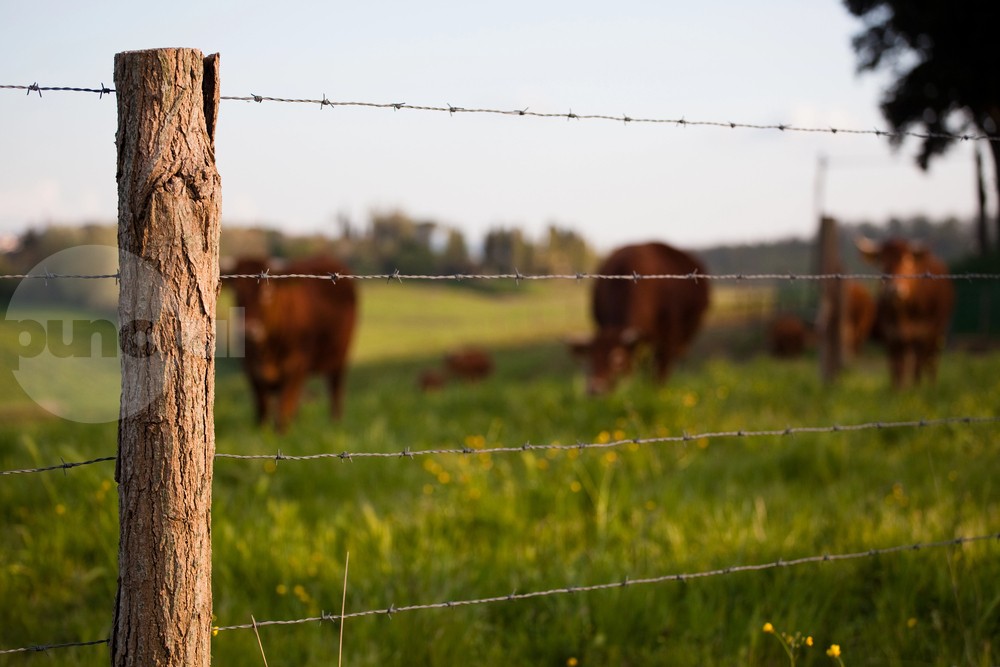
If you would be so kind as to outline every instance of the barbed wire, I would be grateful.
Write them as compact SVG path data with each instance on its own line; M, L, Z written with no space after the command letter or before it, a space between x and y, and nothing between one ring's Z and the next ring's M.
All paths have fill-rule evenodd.
M397 270L392 273L368 274L329 273L323 274L283 273L271 273L266 270L259 273L245 274L222 274L219 279L254 279L259 280L282 279L297 279L340 280L419 281L514 280L517 284L521 281L564 280L580 281L585 280L627 280L637 282L641 280L684 280L749 281L778 280L801 281L854 280L888 281L895 279L960 280L1000 280L1000 274L984 273L938 274L927 272L915 274L829 273L816 274L786 273L736 273L716 274L696 272L681 274L602 274L581 272L558 274L523 274L516 270L512 273L486 274L403 274Z
M555 274L526 274L516 270L512 273L405 274L397 270L391 273L358 274L342 273L309 274L305 273L271 273L267 270L258 273L220 274L220 280L246 279L269 280L300 279L374 281L437 281L512 280L516 283L523 281L565 280L570 281L599 280L691 280L736 281L819 281L842 280L877 281L884 282L896 279L912 279L969 281L976 280L993 281L1000 280L1000 273L963 273L933 274L928 272L911 274L873 273L723 273L717 274L696 272L681 274L603 274L583 272ZM0 274L0 280L113 279L117 281L121 279L120 273L106 274L65 274L45 273L41 274Z
M66 462L64 461L60 464L43 467L9 470L0 471L0 476L8 475L37 473L58 470L63 470L105 462L113 461L117 458L113 456L107 456L79 462Z
M108 274L58 274L47 272L40 274L8 274L0 275L0 279L31 280L42 280L46 281L50 280L67 279L85 279L89 280L108 279L120 280L120 273Z
M617 115L576 113L571 110L564 112L547 112L533 111L528 107L517 109L478 108L450 105L417 105L400 102L337 101L328 99L325 94L320 98L287 98L252 94L244 96L220 96L221 101L266 102L319 106L321 110L327 107L353 107L399 111L403 110L457 114L473 114L552 119L610 121L615 123L669 125L680 127L701 127L776 131L794 133L857 135L868 135L898 140L903 138L940 139L959 141L979 141L1000 142L1000 135L941 132L896 131L827 127L807 127L781 123L766 124L742 122L702 120L689 120L684 117L670 118L637 117L626 114ZM66 87L43 87L35 83L29 85L0 85L0 89L26 90L28 94L32 92L59 91L96 93L101 95L117 93L102 83L100 88Z
M781 429L720 431L640 438L625 438L601 442L566 444L535 444L527 443L517 446L443 448L389 452L357 452L323 453L297 456L284 454L279 450L276 455L252 455L217 453L215 458L246 460L305 461L323 459L339 459L349 461L368 458L412 458L416 456L502 454L552 450L557 451L621 448L625 446L691 442L702 440L788 436L806 434L822 434L905 428L920 428L956 424L983 424L1000 422L1000 417L957 417L889 422L872 422L855 424L812 427L789 427Z
M21 653L42 652L57 649L101 645L105 645L109 644L110 639L104 639L100 640L71 642L43 645L35 645L11 649L4 649L0 650L0 655L5 655Z
M326 621L336 622L348 619L379 615L390 617L394 614L407 612L516 601L557 595L582 593L669 582L689 582L695 580L745 572L755 572L814 563L842 561L873 557L901 552L962 545L987 540L1000 540L1000 532L970 537L961 537L933 542L919 543L871 549L859 552L811 556L760 564L738 565L704 571L632 579L627 576L616 582L567 587L524 593L513 592L507 595L402 606L391 604L386 608L355 612L338 615L322 613L318 616L287 620L255 621L257 627L301 624ZM252 623L215 627L219 632L254 628Z
M99 88L72 87L56 86L40 86L36 82L29 85L10 85L8 84L0 85L0 89L25 90L29 96L33 92L37 92L40 98L42 95L42 91L75 92L98 93L101 98L105 95L116 94L115 90L107 87L102 82Z
M236 630L253 629L269 626L284 626L323 622L336 622L350 619L382 615L391 618L393 614L508 602L546 597L575 594L671 582L683 583L714 577L747 572L756 572L810 564L855 560L909 551L917 551L936 548L961 546L983 541L1000 540L1000 532L966 537L958 537L940 541L906 544L847 553L817 555L757 564L736 565L717 569L685 573L678 573L633 579L627 576L615 582L564 587L523 593L513 592L506 595L399 606L392 603L386 608L375 609L341 614L328 614L324 612L316 616L285 620L256 620L252 623L221 626L213 626L213 633ZM109 639L42 645L0 650L0 655L107 644Z
M413 458L419 456L452 455L507 454L549 450L558 451L620 448L625 446L682 443L703 440L789 436L805 434L822 434L909 428L922 428L956 424L975 425L1000 423L1000 416L965 416L956 417L886 422L882 421L824 426L810 426L757 430L738 430L692 433L670 436L625 438L600 442L565 444L556 443L540 444L525 443L517 446L439 448L416 450L407 449L391 452L329 452L305 455L287 455L280 450L275 454L235 454L216 452L215 459L294 461L306 461L326 459L338 459L346 461L365 459ZM116 460L113 455L80 462L63 463L44 467L0 471L0 475L30 474L83 466Z

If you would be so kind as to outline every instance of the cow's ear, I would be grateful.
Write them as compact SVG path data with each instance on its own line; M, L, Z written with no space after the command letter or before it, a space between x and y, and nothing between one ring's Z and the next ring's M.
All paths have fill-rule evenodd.
M864 236L860 236L855 239L855 244L863 259L868 262L876 265L880 263L881 257L881 245L874 241Z
M910 249L915 259L922 261L930 255L930 248L925 244L921 242L912 242L910 245Z
M565 341L571 354L578 357L582 357L588 354L592 346L592 340L588 338L574 337L575 338L570 338Z

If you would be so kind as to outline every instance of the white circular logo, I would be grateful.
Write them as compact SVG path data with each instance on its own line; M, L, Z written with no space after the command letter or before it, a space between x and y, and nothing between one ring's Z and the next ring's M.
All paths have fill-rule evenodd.
M55 415L71 421L90 423L112 422L130 415L120 414L122 356L127 355L143 364L147 377L162 375L162 359L158 347L160 339L152 324L161 320L161 311L176 302L168 295L161 275L137 257L126 256L121 275L139 281L147 298L137 307L129 322L120 323L118 313L118 282L113 278L62 277L74 276L115 275L119 273L119 252L114 246L88 245L70 248L51 255L34 267L13 292L2 326L15 346L13 375L25 393L41 407ZM127 402L130 412L138 412L158 397L144 395Z

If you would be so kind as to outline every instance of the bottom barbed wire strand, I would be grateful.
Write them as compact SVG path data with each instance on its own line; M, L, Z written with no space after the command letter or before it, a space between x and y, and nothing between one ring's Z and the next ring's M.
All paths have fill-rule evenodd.
M64 462L60 464L36 468L8 470L0 471L0 475L26 474L58 470L64 470L103 462L114 461L118 457L112 456L106 456L85 461L75 462Z
M88 641L59 643L44 645L37 645L11 649L0 650L0 655L6 655L20 653L43 652L56 649L92 646L109 644L109 639Z
M304 624L323 621L334 621L378 615L387 615L407 612L506 602L567 594L590 592L634 586L664 583L672 581L689 582L693 580L746 572L752 572L791 567L813 563L823 563L867 558L901 552L963 545L988 540L1000 540L1000 532L969 537L960 537L932 542L907 544L849 553L817 555L760 564L738 565L699 572L663 575L645 578L621 578L613 582L579 586L571 586L534 592L516 593L481 598L399 606L393 604L386 608L348 613L341 616L328 615L286 620L256 621L256 627ZM214 628L219 631L239 630L254 628L252 624L240 624Z
M959 537L931 542L912 543L848 553L818 555L758 564L738 565L691 573L680 573L633 579L627 576L612 582L597 584L565 587L524 593L512 593L482 598L397 606L393 603L387 607L338 615L325 614L297 619L255 621L249 624L213 626L213 632L249 629L271 626L295 625L327 621L335 622L351 618L384 615L388 617L400 613L515 601L560 595L592 592L625 587L674 582L688 582L700 579L733 574L791 567L813 563L825 563L875 557L895 553L946 547L955 547L983 541L1000 541L1000 532L968 537ZM8 649L0 649L0 655L46 651L64 648L94 646L109 643L108 639L89 641L39 645Z

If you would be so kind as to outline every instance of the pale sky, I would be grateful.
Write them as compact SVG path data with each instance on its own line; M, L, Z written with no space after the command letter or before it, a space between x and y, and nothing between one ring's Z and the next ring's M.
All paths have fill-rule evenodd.
M856 74L850 37L862 27L837 0L770 0L765 3L712 0L685 3L632 1L378 2L74 2L8 0L0 5L0 84L113 88L113 59L116 52L162 47L190 47L221 55L222 94L485 108L853 129L886 128L876 108L884 77ZM478 115L223 101L219 117L216 158L223 182L223 224L261 224L291 231L336 233L338 214L365 225L371 211L395 209L461 229L473 245L493 226L519 227L535 238L551 223L576 229L601 249L639 240L659 239L684 247L812 235L816 226L817 158L829 158L823 198L825 211L846 221L883 221L892 215L971 216L975 210L972 144L960 144L923 174L913 163L916 139L895 154L882 137ZM86 93L0 91L0 235L50 223L115 221L116 99Z

